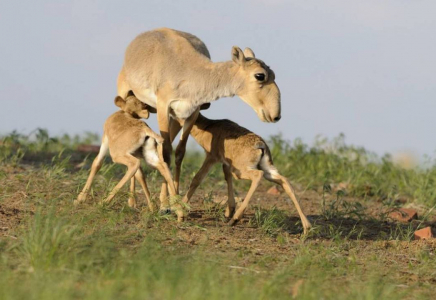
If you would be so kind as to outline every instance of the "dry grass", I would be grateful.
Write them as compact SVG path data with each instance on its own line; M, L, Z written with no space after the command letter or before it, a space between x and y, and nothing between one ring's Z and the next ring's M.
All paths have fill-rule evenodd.
M433 224L435 216L431 208L432 198L422 201L412 195L416 183L427 180L420 193L427 193L433 181L433 169L400 170L386 161L367 162L359 167L354 158L340 153L291 147L282 141L274 140L273 147L277 166L295 182L302 206L315 226L308 237L301 237L302 228L295 210L289 207L283 194L277 197L265 194L269 183L262 183L243 221L235 227L227 227L222 217L223 209L215 203L225 198L225 182L217 168L193 198L188 221L179 225L172 216L161 216L147 211L145 202L139 191L140 209L136 211L127 207L127 193L120 193L111 207L100 207L96 203L106 195L123 173L123 168L107 163L100 173L93 188L93 199L79 207L73 207L72 201L85 182L91 159L74 152L75 143L68 144L45 137L46 145L36 145L42 141L27 141L27 145L18 138L12 143L1 145L0 184L0 285L1 299L36 298L82 299L135 298L174 299L288 299L294 296L300 299L430 299L433 295L436 241L411 241L413 231L417 228ZM421 218L409 224L398 224L387 218L388 211L399 205L417 206ZM202 160L191 152L184 165L185 182L181 185L183 191ZM154 199L158 198L161 177L148 169L148 179ZM239 182L236 187L242 197L247 184ZM381 183L376 174L384 174L390 178ZM350 184L338 190L337 185L342 182ZM343 170L337 174L325 175L335 170ZM302 174L290 169L297 167ZM296 160L287 165L288 158ZM395 180L404 175L407 179Z

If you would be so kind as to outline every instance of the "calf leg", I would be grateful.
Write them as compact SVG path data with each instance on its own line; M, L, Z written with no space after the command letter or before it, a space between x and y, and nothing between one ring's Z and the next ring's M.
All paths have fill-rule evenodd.
M170 204L168 200L168 187L166 181L162 183L161 188L160 197L159 195L160 203L160 210L161 214L171 213L170 212Z
M144 176L142 171L140 167L135 174L135 177L138 182L139 182L144 192L150 211L154 211L153 203L152 203L149 190Z
M250 188L244 200L241 205L235 213L232 219L229 223L229 225L234 225L242 218L243 214L249 203L252 197L254 192L257 188L262 177L264 172L260 170L249 170L244 172L241 176L242 178L247 179L251 179L252 181Z
M94 178L96 174L100 169L102 165L103 161L104 158L108 150L108 137L104 136L101 144L99 153L92 163L91 171L86 183L83 189L76 200L74 202L75 206L81 202L85 201L92 184Z
M235 202L233 187L233 180L231 172L231 167L225 164L222 165L225 179L227 183L228 192L228 196L227 207L225 213L225 217L227 218L231 218L234 214L236 205Z
M275 183L281 185L282 187L291 199L297 210L303 225L304 233L305 234L307 234L309 229L311 228L311 224L305 215L302 210L299 202L297 198L296 197L294 190L288 180L283 176L279 174L276 170L272 170L271 172L267 173L265 173L265 178L270 181Z
M135 174L139 168L140 166L140 160L136 158L130 154L125 154L127 155L121 156L113 157L113 160L118 163L126 165L128 169L126 173L122 179L120 181L114 188L103 202L104 203L108 203L112 200L115 195L127 181L131 179Z
M210 169L215 163L215 161L208 156L207 156L200 169L194 177L186 194L183 199L183 203L188 203L195 191L204 179L205 177L208 173Z
M137 206L136 198L135 187L135 178L133 177L129 180L131 180L130 189L130 193L129 197L128 202L129 207L136 208ZM138 170L139 172L139 169Z

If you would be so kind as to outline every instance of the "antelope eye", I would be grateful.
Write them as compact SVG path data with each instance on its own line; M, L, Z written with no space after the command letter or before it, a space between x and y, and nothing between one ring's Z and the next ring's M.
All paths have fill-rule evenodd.
M258 73L253 76L259 81L264 81L265 79L265 74L261 73Z

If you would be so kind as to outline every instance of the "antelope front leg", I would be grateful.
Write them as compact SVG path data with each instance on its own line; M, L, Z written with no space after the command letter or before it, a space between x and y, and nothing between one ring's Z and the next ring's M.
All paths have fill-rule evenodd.
M171 164L171 157L172 149L170 131L170 124L168 108L166 101L158 101L157 113L157 117L159 128L161 135L164 140L162 146L161 154L163 159L169 168ZM162 183L160 197L160 211L165 213L169 211L170 205L168 200L167 185L166 183Z
M168 184L165 184L161 187L165 189L165 193L167 190L167 186L171 197L173 197L177 196L177 195L171 173L167 165L162 158L162 145L158 143L157 149L158 155L160 160L153 165L162 175L165 179L167 183ZM174 203L175 211L178 217L178 222L183 221L184 217L183 207L178 203Z
M174 182L177 194L179 193L179 187L181 168L182 163L186 150L186 146L191 130L195 123L199 114L200 108L198 108L189 118L185 120L182 131L179 143L176 149L175 154L175 173Z

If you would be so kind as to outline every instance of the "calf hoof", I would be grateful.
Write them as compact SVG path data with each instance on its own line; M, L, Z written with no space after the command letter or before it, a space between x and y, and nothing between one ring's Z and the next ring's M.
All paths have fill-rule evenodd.
M229 220L233 217L235 212L235 208L226 208L225 215L224 215L227 220Z
M82 193L73 201L74 206L75 205L77 205L81 203L81 202L85 202L87 197L87 195Z
M178 222L182 222L186 219L184 211L181 209L177 209L175 212L177 216L177 220Z
M226 224L229 226L234 226L240 221L237 219L232 219Z
M136 209L137 207L136 199L131 198L129 199L128 200L128 206L131 208Z
M162 208L159 210L159 214L162 215L167 215L171 214L171 209L169 208Z

